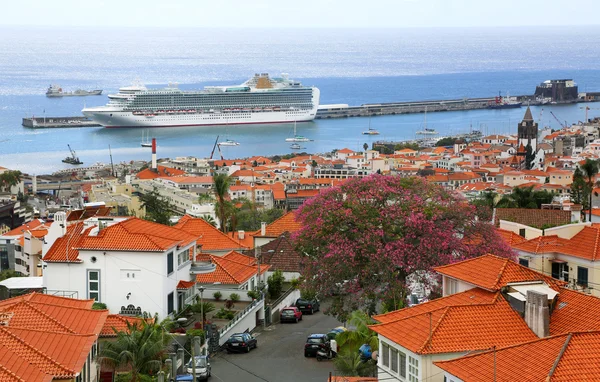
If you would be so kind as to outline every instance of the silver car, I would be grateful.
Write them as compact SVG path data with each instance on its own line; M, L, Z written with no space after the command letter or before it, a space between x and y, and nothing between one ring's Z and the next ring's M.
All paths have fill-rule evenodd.
M211 368L208 357L204 355L199 356L195 356L195 371L197 380L201 381L205 381L209 379L211 375ZM193 374L194 370L192 359L191 358L187 365L186 364L188 374Z

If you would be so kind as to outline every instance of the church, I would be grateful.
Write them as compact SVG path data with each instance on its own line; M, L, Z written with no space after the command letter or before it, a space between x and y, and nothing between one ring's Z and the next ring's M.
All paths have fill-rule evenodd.
M531 155L533 156L531 159L530 169L542 169L544 162L544 154L543 150L538 150L538 124L534 120L529 106L528 106L523 119L518 126L518 132L517 151L516 156L511 163L511 166L521 169L527 169L527 147L531 145Z

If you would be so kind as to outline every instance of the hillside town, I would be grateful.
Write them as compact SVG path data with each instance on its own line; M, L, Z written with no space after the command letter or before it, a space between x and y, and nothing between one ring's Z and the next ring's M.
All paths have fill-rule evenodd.
M204 381L220 373L222 381L247 373L268 381L301 381L305 372L324 381L555 381L600 380L600 277L596 261L600 261L600 119L593 119L557 130L541 129L528 107L513 134L451 139L448 146L421 147L413 142L364 144L362 152L343 147L330 153L235 159L183 157L159 159L155 141L149 161L80 167L47 175L26 174L0 167L0 381ZM144 365L118 354L137 351L146 340L158 346ZM285 370L277 363L285 361L252 355L264 349L286 353ZM294 337L295 326L314 332ZM312 355L323 362L304 364ZM535 353L535 362L522 360ZM397 194L402 187L413 193ZM227 355L238 350L249 354Z

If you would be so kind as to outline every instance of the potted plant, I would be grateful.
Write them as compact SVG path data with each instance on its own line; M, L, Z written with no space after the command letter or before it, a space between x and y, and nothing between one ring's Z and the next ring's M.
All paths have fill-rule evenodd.
M222 293L219 291L217 291L213 293L213 296L216 301L220 301L221 297L222 297Z

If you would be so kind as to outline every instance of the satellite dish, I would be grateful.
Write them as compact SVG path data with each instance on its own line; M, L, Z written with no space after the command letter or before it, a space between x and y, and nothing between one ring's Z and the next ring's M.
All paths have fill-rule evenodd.
M378 357L378 351L373 351L371 357L373 360L377 361Z

